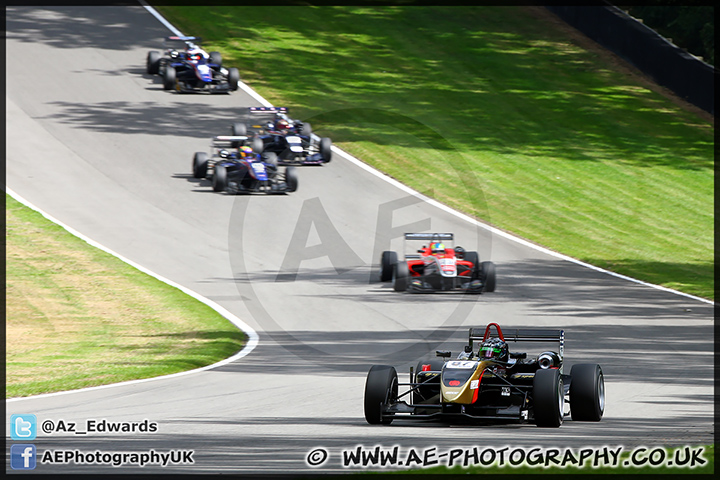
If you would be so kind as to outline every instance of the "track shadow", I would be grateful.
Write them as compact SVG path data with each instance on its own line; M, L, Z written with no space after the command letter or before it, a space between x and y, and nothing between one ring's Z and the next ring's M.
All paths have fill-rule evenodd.
M88 47L112 50L129 50L148 45L161 45L163 30L156 20L142 7L130 8L129 4L124 6L97 5L45 7L41 6L26 7L8 6L5 11L7 38L32 43L42 43L58 49L73 49Z
M302 331L260 332L261 338L270 338L272 343L262 342L251 355L238 362L219 367L215 371L233 373L261 373L265 375L287 375L289 368L316 375L336 375L340 372L364 376L372 364L390 364L404 373L419 360L434 355L436 349L449 349L455 357L468 342L469 325L427 329L415 329L410 337L407 332L391 331L358 331L330 332ZM596 363L601 365L607 382L649 383L709 387L713 386L713 343L706 340L713 328L688 328L684 325L672 326L571 326L555 325L551 328L565 329L565 367L567 374L575 363ZM526 351L529 356L536 355L547 349L557 349L557 344L536 342L519 344L510 342L512 351ZM343 353L339 355L334 352L323 355L329 345L340 349ZM703 399L688 395L688 401L712 401L712 398ZM533 324L512 326L512 328L534 328ZM397 352L383 353L394 348ZM479 323L474 328L486 326ZM378 344L384 347L379 351ZM689 345L692 353L688 355Z
M225 107L211 107L201 104L190 104L177 101L164 105L153 102L139 102L121 101L84 104L58 101L49 103L60 111L40 118L98 132L125 134L137 134L161 136L178 136L207 139L212 135L228 131L231 120L237 116L237 108Z

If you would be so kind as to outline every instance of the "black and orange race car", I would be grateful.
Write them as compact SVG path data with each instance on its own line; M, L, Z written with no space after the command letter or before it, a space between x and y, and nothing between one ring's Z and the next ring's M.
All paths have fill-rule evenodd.
M485 329L470 328L468 343L454 361L449 351L436 351L438 357L419 361L414 372L411 366L409 383L399 383L396 368L386 365L373 365L367 376L364 398L364 415L369 424L389 424L395 419L457 418L476 421L498 421L514 423L533 423L540 427L558 428L568 414L575 421L601 421L605 407L605 390L603 373L599 364L573 364L569 375L563 373L564 351L564 330L520 329L502 331L498 323L489 323ZM556 342L557 349L543 351L537 355L530 356L525 352L510 352L508 342ZM567 396L570 413L564 412ZM475 347L474 342L479 342L479 348Z
M476 251L467 251L459 246L454 247L445 245L445 242L453 242L454 237L453 233L404 233L404 241L428 241L430 245L424 245L413 254L406 254L404 259L399 262L397 253L393 251L383 251L381 258L380 280L384 282L393 281L394 291L426 292L445 291L459 289L472 293L495 292L496 279L495 266L491 261L480 262Z

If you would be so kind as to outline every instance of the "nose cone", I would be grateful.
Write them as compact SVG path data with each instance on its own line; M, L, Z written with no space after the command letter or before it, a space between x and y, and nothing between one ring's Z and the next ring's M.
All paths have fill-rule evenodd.
M196 67L196 74L199 79L205 82L212 82L212 71L210 67L206 64L198 64Z
M446 362L442 371L441 388L442 402L447 403L468 404L472 403L479 385L479 379L483 371L487 362L469 361L458 360Z

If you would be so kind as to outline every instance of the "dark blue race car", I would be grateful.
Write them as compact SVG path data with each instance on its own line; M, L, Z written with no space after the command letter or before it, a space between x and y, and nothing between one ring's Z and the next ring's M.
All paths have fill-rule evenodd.
M244 145L239 147L248 137L242 136L217 136L212 139L213 154L209 157L205 152L196 152L193 158L193 177L198 178L209 178L212 182L213 190L217 192L225 191L234 194L243 194L257 192L275 194L294 192L298 186L298 179L295 167L288 167L282 170L278 168L277 156L272 152L259 153Z
M225 93L237 90L239 82L239 72L237 68L231 68L227 69L222 66L222 58L219 52L212 52L208 53L199 47L200 38L189 36L171 36L165 38L165 48L164 56L157 51L150 51L147 56L146 68L148 74L159 74L163 80L163 86L165 90L175 90L179 92L196 92Z
M287 115L288 107L248 107L248 118L243 122L234 123L231 127L232 135L239 136L250 136L248 143L255 151L271 152L276 154L280 165L319 165L330 162L332 155L332 143L330 138L321 138L313 133L310 123L292 119Z

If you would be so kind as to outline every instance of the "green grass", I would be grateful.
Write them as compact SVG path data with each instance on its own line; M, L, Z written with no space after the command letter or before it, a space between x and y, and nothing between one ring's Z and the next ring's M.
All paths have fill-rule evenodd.
M318 134L331 137L338 146L410 186L486 222L557 251L610 270L714 300L714 127L708 120L676 105L633 75L617 70L606 54L584 49L532 8L516 6L490 7L236 7L162 7L158 9L185 33L203 36L206 48L222 52L225 64L239 67L242 79L275 105L289 106L294 117L310 121Z
M19 397L169 374L209 365L230 356L242 348L246 335L212 309L177 289L141 272L112 256L93 247L6 195L6 397Z

